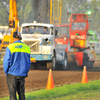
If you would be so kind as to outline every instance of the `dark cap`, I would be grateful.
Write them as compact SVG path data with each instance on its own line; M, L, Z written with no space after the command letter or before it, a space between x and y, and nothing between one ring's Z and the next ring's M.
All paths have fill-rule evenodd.
M13 37L16 38L20 39L21 40L22 39L21 34L20 32L14 32Z

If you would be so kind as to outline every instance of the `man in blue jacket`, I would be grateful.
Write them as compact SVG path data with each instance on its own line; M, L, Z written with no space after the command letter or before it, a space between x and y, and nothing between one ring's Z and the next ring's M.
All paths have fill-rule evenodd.
M19 96L19 100L25 100L25 78L28 74L30 67L31 63L30 58L30 49L27 45L20 41L22 38L21 39L21 34L18 32L14 32L13 36L14 42L11 44L6 48L6 51L3 62L3 68L7 78L7 83L9 91L10 96L10 100L17 100L16 95L16 91L17 91Z

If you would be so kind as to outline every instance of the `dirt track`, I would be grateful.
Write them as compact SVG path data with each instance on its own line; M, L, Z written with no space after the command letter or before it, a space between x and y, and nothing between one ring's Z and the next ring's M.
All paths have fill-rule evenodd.
M70 68L71 66L73 69L70 70L70 69L67 71L52 71L52 73L55 87L56 86L60 86L66 84L71 84L81 82L82 78L82 73L83 73L82 69L81 69L73 68L74 67L75 67L75 63L74 65L69 64ZM26 78L25 89L26 92L31 91L42 89L44 88L45 90L47 83L47 82L49 71L47 70L30 70L29 73L28 77ZM89 81L91 81L100 79L100 62L98 61L94 63L94 67L91 69L87 69L88 82ZM6 81L6 77L5 75L2 67L0 67L0 97L8 96L9 95L7 86Z

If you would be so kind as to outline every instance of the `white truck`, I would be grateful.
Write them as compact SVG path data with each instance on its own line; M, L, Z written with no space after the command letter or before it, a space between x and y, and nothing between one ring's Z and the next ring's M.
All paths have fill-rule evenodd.
M28 45L30 48L31 63L32 63L31 67L37 68L41 63L42 62L46 63L47 67L47 69L53 68L51 69L56 69L56 61L55 46L55 38L54 29L54 25L50 24L40 23L32 22L34 23L23 23L21 26L21 32L22 38L22 42ZM44 33L44 29L46 29L46 33ZM27 30L25 29L28 29L28 32L26 32Z

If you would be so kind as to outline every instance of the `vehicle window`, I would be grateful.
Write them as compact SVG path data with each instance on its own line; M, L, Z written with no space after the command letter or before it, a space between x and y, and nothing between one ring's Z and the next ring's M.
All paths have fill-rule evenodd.
M5 34L10 35L11 33L11 29L9 28L0 28L0 31L1 35L7 35Z
M23 27L22 30L22 34L48 34L46 35L50 34L50 28L42 26L25 26L27 27Z
M72 25L72 30L85 30L86 28L86 23L79 23L73 22Z
M67 37L69 33L69 31L68 27L58 27L57 30L58 33L57 34L60 38Z
M91 36L91 40L95 40L95 36Z

